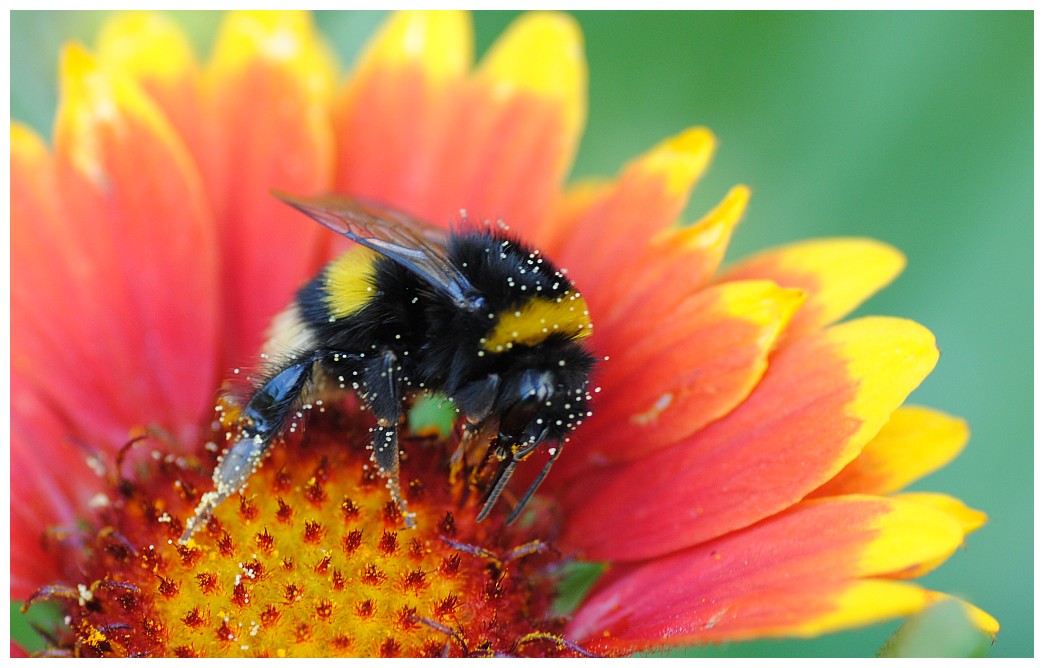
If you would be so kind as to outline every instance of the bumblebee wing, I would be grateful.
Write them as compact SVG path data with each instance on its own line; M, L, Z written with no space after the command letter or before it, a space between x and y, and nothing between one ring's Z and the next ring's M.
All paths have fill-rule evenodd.
M448 232L400 211L372 201L336 195L313 197L301 197L273 191L276 197L304 213L326 227L389 258L417 275L463 308L475 311L481 304L481 299L469 280L454 266L447 252Z

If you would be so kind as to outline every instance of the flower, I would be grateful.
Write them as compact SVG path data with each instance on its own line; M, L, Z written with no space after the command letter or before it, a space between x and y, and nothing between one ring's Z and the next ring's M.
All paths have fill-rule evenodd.
M937 362L933 336L913 321L877 317L838 322L902 270L899 252L866 239L816 240L770 250L720 271L724 251L750 194L740 186L694 226L672 226L714 150L710 131L692 128L655 146L609 179L563 187L585 118L585 69L578 31L568 16L532 13L517 21L472 72L470 27L464 14L397 13L373 40L346 84L337 86L331 58L304 14L234 13L225 20L212 60L201 67L180 32L155 15L123 15L105 26L95 55L74 44L65 49L53 154L31 130L12 127L12 499L12 543L12 596L62 601L69 621L56 635L57 647L87 653L222 654L625 653L670 645L771 636L809 636L912 613L945 596L908 582L943 562L986 517L948 496L896 492L955 456L968 436L962 421L929 409L901 405ZM545 484L527 525L475 524L473 498L449 482L435 447L412 443L403 467L419 529L402 531L359 451L343 443L364 441L365 421L335 405L308 415L308 429L276 451L239 500L229 499L195 545L175 541L214 460L213 395L233 369L255 357L268 322L335 250L327 234L269 196L271 188L303 194L335 190L386 201L439 224L467 212L498 217L565 267L586 298L595 327L591 348L603 357L594 416L579 429ZM567 620L550 608L556 578L568 558L607 563L608 569ZM996 633L992 617L966 604L979 627ZM83 450L100 477L81 465Z

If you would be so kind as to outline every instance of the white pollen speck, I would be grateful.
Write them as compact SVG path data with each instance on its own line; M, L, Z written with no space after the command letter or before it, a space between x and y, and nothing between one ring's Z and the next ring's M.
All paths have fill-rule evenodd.
M108 507L110 504L110 500L106 494L102 493L98 493L88 501L88 507L94 509Z
M103 477L106 473L106 469L102 461L97 457L92 455L85 458L88 466L94 473L100 477Z
M93 600L93 593L85 584L78 584L77 587L79 594L78 602L81 607L85 606L87 602Z

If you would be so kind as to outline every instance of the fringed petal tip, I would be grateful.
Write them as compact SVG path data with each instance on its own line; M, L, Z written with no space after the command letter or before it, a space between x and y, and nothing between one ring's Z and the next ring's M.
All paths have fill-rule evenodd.
M663 141L628 166L627 171L634 170L657 175L664 180L664 189L670 196L687 195L698 179L705 171L714 153L716 139L711 131L703 127L693 127Z
M336 63L332 49L320 38L310 14L302 11L235 11L228 14L223 22L214 46L214 54L208 66L208 74L212 88L220 88L225 80L237 77L239 72L263 62L286 71L300 84L302 89L317 99L325 100L331 95L335 79Z
M132 80L116 70L105 67L99 58L77 43L69 43L62 50L59 74L61 92L55 127L55 145L58 153L67 156L71 164L96 187L104 190L109 185L106 165L105 144L101 136L125 137L131 125L158 140L172 153L182 172L196 178L196 171L182 141L156 106Z
M896 278L905 266L906 260L902 253L890 245L872 239L856 238L835 238L806 240L759 253L743 260L727 270L719 280L730 280L760 278L774 280L784 286L804 288L810 295L809 301L795 320L788 336L796 336L838 321Z
M583 50L582 33L574 18L564 14L545 12L535 12L524 15L515 21L493 45L483 60L478 74L479 80L489 82L496 97L507 97L521 93L552 100L561 106L565 127L570 135L578 136L586 115L587 68Z
M104 24L98 39L98 56L106 66L120 69L137 80L170 83L196 75L198 66L193 49L184 33L177 24L161 15L149 12L132 12L118 14Z
M963 448L969 437L968 425L962 420L931 409L913 406L905 406L897 409L878 433L863 449L859 456L816 492L812 496L825 496L848 493L864 493L887 494L897 491L952 461Z
M964 535L968 535L985 525L988 520L987 514L981 511L969 507L960 500L945 494L925 492L908 492L895 495L894 498L928 506L945 513L958 523Z
M474 39L470 17L466 12L454 11L404 11L393 13L366 46L357 66L353 79L361 79L375 72L387 73L418 66L427 76L436 81L464 76L472 64Z

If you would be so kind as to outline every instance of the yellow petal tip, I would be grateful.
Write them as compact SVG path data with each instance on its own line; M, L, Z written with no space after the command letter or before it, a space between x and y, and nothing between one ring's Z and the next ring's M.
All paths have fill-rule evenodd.
M713 155L716 143L714 135L707 128L695 127L686 130L661 142L630 165L628 169L636 169L656 174L665 180L665 190L672 195L683 195L690 190L705 170ZM743 197L737 194L738 199Z
M47 153L47 148L42 138L29 126L13 120L10 129L12 164L20 155L35 161Z
M562 105L568 128L580 128L586 113L586 92L587 68L583 50L582 34L575 20L564 13L535 12L524 15L515 21L490 49L483 61L479 76L489 82L495 96L505 98L524 93L551 99Z
M393 14L386 22L371 41L361 60L360 69L391 67L396 68L414 65L421 67L431 78L440 79L463 76L470 66L473 55L473 37L470 19L465 11L401 11Z
M727 245L732 232L741 220L749 201L751 192L748 187L740 185L732 188L717 206L694 224L684 227L673 227L660 231L653 239L653 244L682 245L692 249L705 249L715 245Z
M88 51L83 45L76 42L70 42L63 45L60 58L60 77L63 83L81 79L98 66L95 56Z
M952 515L922 503L916 503L896 497L882 499L889 509L872 520L871 525L877 535L865 546L859 562L860 574L866 576L884 575L910 577L929 571L943 562L962 544L964 535L958 522Z
M221 26L208 72L213 86L221 87L225 79L252 65L264 63L280 68L284 68L311 93L322 96L328 95L332 88L335 68L333 54L318 35L310 14L302 11L236 11L229 14Z
M924 492L908 492L902 494L898 494L894 498L910 501L937 509L947 514L960 525L964 536L980 528L988 521L987 513L970 508L958 499L944 494Z
M155 78L168 81L184 76L192 76L196 70L196 61L192 48L184 34L176 24L163 16L149 12L130 12L117 15L105 23L99 36L98 45L99 57L103 63L123 69L138 79Z
M848 375L859 389L846 407L846 414L859 421L860 426L848 441L848 452L854 457L870 439L878 433L891 415L934 368L939 355L934 336L928 329L913 321L895 317L866 317L836 325L827 330L829 339L839 346L838 352L846 363Z
M771 281L753 280L726 283L721 286L722 292L720 303L727 317L748 321L767 331L763 334L773 340L805 300L806 296L805 291L798 289L781 287Z
M115 139L126 135L132 128L150 133L173 150L181 153L185 150L179 138L153 102L132 79L117 69L105 67L101 60L79 44L70 43L63 48L60 67L61 93L55 126L55 154L64 155L76 169L98 188L109 187L106 172L106 154Z

